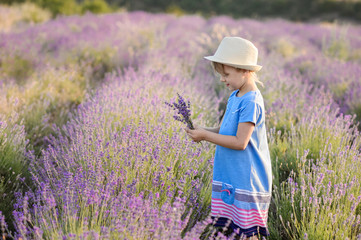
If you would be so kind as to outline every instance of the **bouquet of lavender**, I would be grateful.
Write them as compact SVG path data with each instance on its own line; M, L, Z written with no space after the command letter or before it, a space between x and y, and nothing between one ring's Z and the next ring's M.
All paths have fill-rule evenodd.
M176 120L184 123L187 124L188 128L193 129L194 129L194 127L190 117L191 116L190 109L190 102L188 99L187 104L185 101L183 97L178 93L177 92L178 97L177 102L170 103L166 102L164 103L167 105L177 111L177 113L172 117Z

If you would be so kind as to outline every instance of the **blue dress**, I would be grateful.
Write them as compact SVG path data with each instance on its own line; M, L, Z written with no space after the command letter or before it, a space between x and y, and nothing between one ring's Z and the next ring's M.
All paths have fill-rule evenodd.
M242 234L248 237L260 234L265 236L269 235L267 225L268 211L270 203L272 187L272 173L270 157L267 139L265 121L265 114L263 98L259 90L248 92L240 97L236 97L238 89L229 96L227 108L219 133L223 135L229 135L236 136L238 123L245 122L251 122L255 124L255 127L249 142L245 150L235 150L217 145L214 160L212 191L212 218L216 219L215 226L225 226L227 221L231 221L230 227Z

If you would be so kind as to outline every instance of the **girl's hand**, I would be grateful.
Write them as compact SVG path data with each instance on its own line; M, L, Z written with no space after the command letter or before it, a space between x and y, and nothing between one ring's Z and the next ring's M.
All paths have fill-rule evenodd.
M194 125L195 130L192 130L187 127L185 130L187 134L193 141L198 142L199 142L205 139L206 130L196 125Z

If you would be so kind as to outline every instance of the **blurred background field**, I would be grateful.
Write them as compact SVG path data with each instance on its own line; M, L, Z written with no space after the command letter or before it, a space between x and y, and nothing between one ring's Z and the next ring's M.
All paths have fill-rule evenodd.
M214 145L192 143L183 132L181 123L175 122L164 102L174 98L178 92L191 101L193 120L196 124L214 126L218 124L229 94L202 56L212 54L223 37L233 35L250 39L259 49L259 61L263 68L258 77L266 86L260 89L265 99L268 134L273 170L273 197L269 217L270 239L357 239L361 237L360 217L361 213L361 136L361 28L357 11L360 7L360 1L256 1L241 5L226 1L141 1L78 1L38 0L22 2L0 0L0 170L0 233L3 238L28 239L181 239L199 239L209 223L213 152Z
M305 0L301 1L295 0L257 0L240 2L235 0L218 1L212 0L201 0L197 1L187 0L178 1L172 0L0 0L0 4L15 4L19 3L30 2L35 4L50 11L53 16L60 14L70 15L75 14L81 14L90 11L94 13L104 13L116 11L120 9L125 9L129 11L139 10L156 13L165 12L181 15L188 14L199 14L208 17L219 15L228 15L236 18L243 17L255 17L259 18L272 17L280 17L292 20L300 21L309 20L321 20L333 21L338 19L361 20L360 12L361 10L361 0Z

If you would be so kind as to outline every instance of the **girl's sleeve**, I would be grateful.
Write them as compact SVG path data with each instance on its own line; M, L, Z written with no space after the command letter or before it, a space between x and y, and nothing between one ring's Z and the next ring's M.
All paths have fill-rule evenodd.
M244 122L251 122L255 124L256 125L261 121L262 117L262 110L261 106L257 103L253 101L249 101L240 108L239 118L238 121L239 123Z

